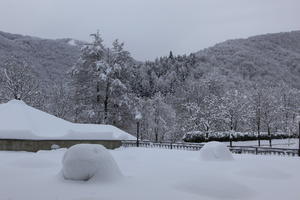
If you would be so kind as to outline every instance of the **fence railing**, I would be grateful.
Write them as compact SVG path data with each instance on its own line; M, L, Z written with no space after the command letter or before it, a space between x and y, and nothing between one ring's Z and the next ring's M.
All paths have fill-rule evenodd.
M232 153L241 154L246 154L267 155L271 155L290 156L298 156L299 151L298 149L278 148L265 147L247 146L228 146L228 147ZM150 142L140 141L139 143L139 147L148 148L154 148L173 149L182 150L197 151L201 149L204 145L205 144L197 143L154 143ZM137 145L136 141L122 141L122 146L125 147L137 147Z

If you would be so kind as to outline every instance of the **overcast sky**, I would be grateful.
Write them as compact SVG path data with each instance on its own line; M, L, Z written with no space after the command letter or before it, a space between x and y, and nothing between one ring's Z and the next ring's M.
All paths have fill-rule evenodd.
M168 54L171 49L176 54L191 53L229 39L242 38L259 34L300 30L300 0L146 0L47 0L0 0L0 30L13 33L17 33L47 38L73 38L83 40L89 40L89 34L99 29L107 45L111 43L113 39L118 38L125 43L126 47L137 60L151 59Z

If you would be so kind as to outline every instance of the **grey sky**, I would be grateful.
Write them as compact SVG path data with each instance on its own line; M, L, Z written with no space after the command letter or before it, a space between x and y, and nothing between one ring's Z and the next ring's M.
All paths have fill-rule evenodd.
M8 32L37 36L47 38L64 38L69 37L82 40L89 40L89 34L99 29L106 44L111 43L113 39L118 38L125 43L127 48L137 60L153 59L158 56L167 55L170 50L177 54L191 53L225 40L250 36L265 33L290 31L300 29L300 0L146 0L31 0L0 0L0 30Z

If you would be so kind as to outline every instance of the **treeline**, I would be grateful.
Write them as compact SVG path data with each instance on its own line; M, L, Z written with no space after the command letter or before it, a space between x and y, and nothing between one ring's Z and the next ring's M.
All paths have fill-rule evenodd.
M30 98L23 99L34 105L43 102L43 109L60 117L79 123L96 123L113 124L134 134L136 130L136 122L140 121L140 128L141 138L153 141L179 141L185 133L192 131L201 131L210 132L215 131L256 132L259 136L260 132L266 132L270 135L279 132L290 134L296 134L297 116L299 115L300 91L283 80L276 80L264 79L262 74L250 70L246 67L245 60L240 62L238 72L228 73L223 67L225 60L217 59L211 54L175 56L170 52L169 56L159 58L152 62L137 62L131 57L129 52L124 49L124 44L116 40L111 47L104 46L103 41L99 33L91 34L93 41L82 47L80 57L73 68L69 72L70 82L59 84L45 95L39 95L39 101L35 102ZM12 81L13 72L8 76L9 67L5 66L1 76L2 84L7 86L1 88L3 93L11 99L23 92L17 91L23 84ZM12 92L9 88L17 88ZM16 87L12 86L15 84L20 84ZM261 76L257 80L255 76Z

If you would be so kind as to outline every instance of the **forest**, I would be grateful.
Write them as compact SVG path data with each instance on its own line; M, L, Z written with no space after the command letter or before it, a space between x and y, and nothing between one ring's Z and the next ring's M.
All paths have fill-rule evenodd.
M296 133L298 117L300 113L300 43L295 41L300 41L300 32L273 34L238 40L230 40L207 49L187 55L174 55L171 50L168 56L164 56L151 61L136 61L126 49L125 44L116 39L110 47L105 46L100 33L91 34L91 42L81 42L76 46L79 56L73 56L65 70L58 71L60 78L51 75L51 68L48 72L50 78L46 81L32 65L31 61L24 56L17 54L1 58L0 69L0 78L1 86L0 90L1 102L5 102L11 99L20 99L33 106L64 119L78 123L85 123L112 124L135 135L137 122L139 122L141 139L159 142L164 141L180 141L186 133L200 131L211 134L218 132L238 132L269 136L283 134L288 136Z

